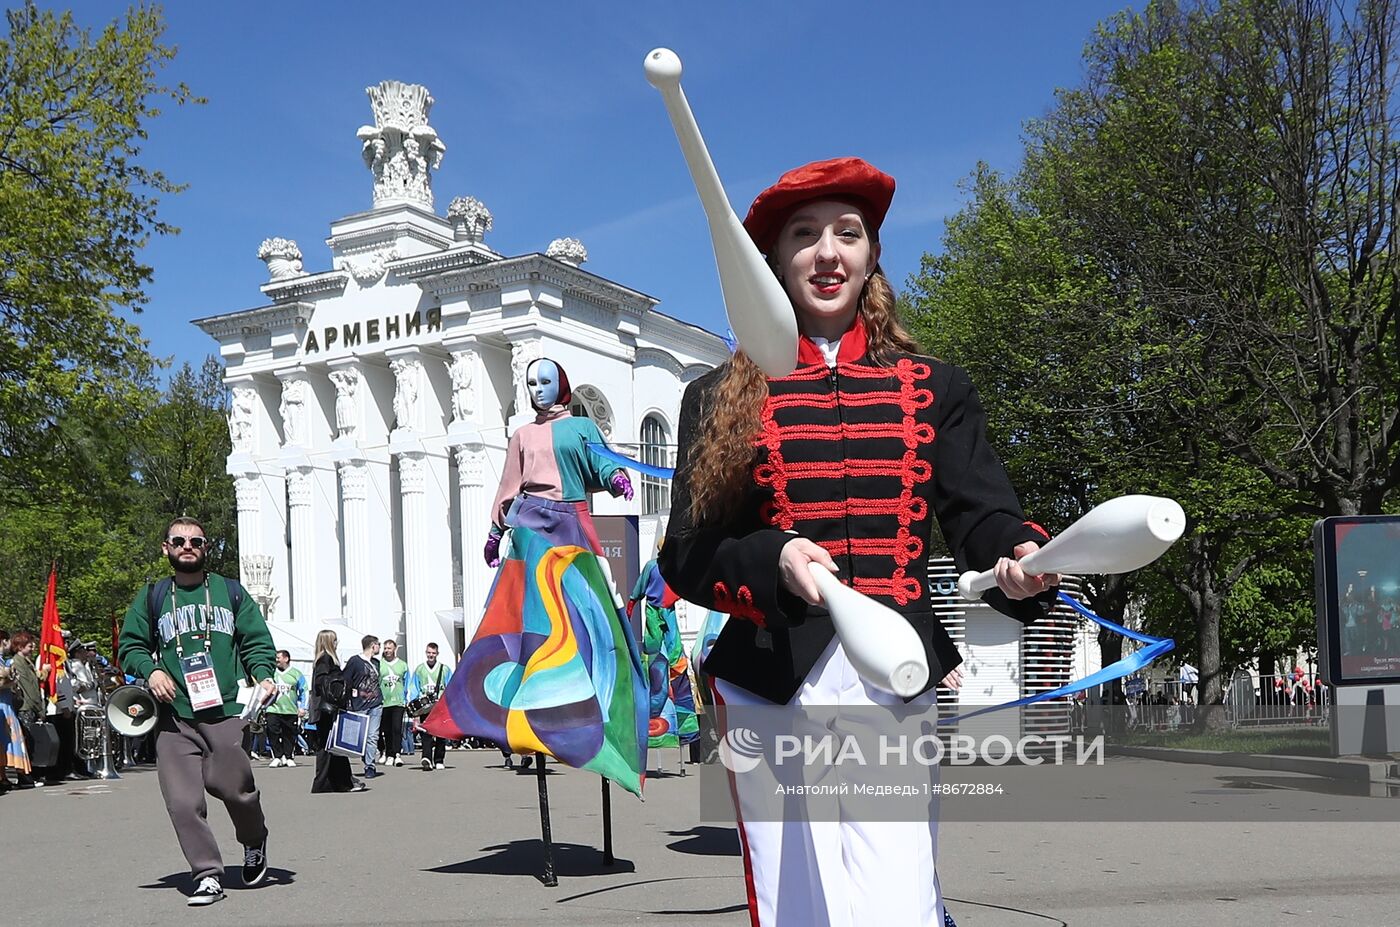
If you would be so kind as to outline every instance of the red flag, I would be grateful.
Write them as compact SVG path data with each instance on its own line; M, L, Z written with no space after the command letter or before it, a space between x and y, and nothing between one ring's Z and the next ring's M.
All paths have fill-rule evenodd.
M56 599L56 566L52 566L44 605L39 653L40 662L49 662L50 669L43 684L51 702L57 700L57 679L67 658L67 652L61 632L61 624Z

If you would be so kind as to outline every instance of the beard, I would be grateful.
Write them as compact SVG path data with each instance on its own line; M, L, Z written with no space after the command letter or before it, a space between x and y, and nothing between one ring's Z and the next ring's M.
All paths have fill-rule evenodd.
M202 550L194 551L196 559L192 561L181 561L180 552L168 555L168 560L173 568L177 573L188 574L201 573L204 569L207 554Z

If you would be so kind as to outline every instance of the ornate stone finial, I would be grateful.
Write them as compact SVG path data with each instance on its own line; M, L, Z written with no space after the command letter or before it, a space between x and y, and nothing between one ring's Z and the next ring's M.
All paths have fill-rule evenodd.
M484 204L473 196L455 197L448 206L447 215L453 226L455 240L479 243L483 241L485 233L493 228L493 216Z
M560 238L552 241L546 251L546 256L556 259L574 266L580 265L588 261L588 253L581 241L575 238Z
M271 281L283 280L303 274L302 254L294 240L274 237L263 240L258 250L257 257L267 265Z
M385 81L367 89L375 119L375 126L362 126L357 133L362 145L362 157L374 176L373 206L395 203L413 203L432 209L431 172L439 167L446 147L428 121L429 112L434 101L425 86L393 81Z
M242 580L245 588L259 606L265 617L270 617L278 597L272 583L272 574L274 559L271 555L249 554L240 557Z

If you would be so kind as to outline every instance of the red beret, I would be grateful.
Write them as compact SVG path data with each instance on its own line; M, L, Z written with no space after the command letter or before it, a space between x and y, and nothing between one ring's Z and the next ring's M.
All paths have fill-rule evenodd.
M784 173L776 183L763 191L756 197L743 224L760 251L766 255L770 252L785 221L797 205L816 199L833 199L853 202L860 207L872 237L878 237L878 231L889 208L895 188L895 179L859 158L845 157L810 163Z

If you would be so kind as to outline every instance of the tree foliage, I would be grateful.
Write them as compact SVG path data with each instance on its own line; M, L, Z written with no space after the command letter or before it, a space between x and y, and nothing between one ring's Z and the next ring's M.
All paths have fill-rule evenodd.
M59 569L59 606L65 625L82 636L107 642L112 618L122 614L143 583L169 572L158 544L171 516L188 515L201 519L211 540L208 568L226 575L238 575L235 501L232 484L222 470L230 448L219 362L209 357L198 372L186 364L172 376L164 392L146 381L118 420L106 423L100 449L92 452L104 462L88 483L64 487L43 504L0 504L0 556L7 568L0 572L0 627L38 629L49 564ZM82 421L69 423L74 434L88 435L88 425Z
M122 311L139 312L152 272L139 253L151 235L173 232L156 214L160 196L180 189L162 173L142 163L142 145L160 99L180 104L194 100L187 88L161 86L158 74L175 52L159 43L165 25L157 8L137 7L95 34L77 25L70 13L53 13L28 2L7 14L8 34L0 39L0 335L0 494L10 503L56 500L65 484L90 482L104 461L91 455L114 411L137 402L132 389L152 371L152 361L136 328Z
M1000 447L1030 509L1063 526L1090 504L1124 491L1150 491L1179 498L1188 510L1189 534L1150 574L1089 584L1096 605L1115 615L1137 600L1155 628L1191 632L1184 652L1200 660L1204 698L1218 701L1222 672L1260 652L1276 653L1303 640L1310 589L1307 528L1310 515L1378 512L1400 474L1400 419L1397 415L1395 214L1400 192L1389 77L1395 68L1396 11L1389 0L1353 6L1323 1L1220 0L1186 5L1160 1L1105 22L1087 44L1083 85L1059 92L1054 109L1029 125L1025 164L1010 181L978 168L967 208L949 222L943 254L926 257L905 310L927 346L970 370L984 389Z

